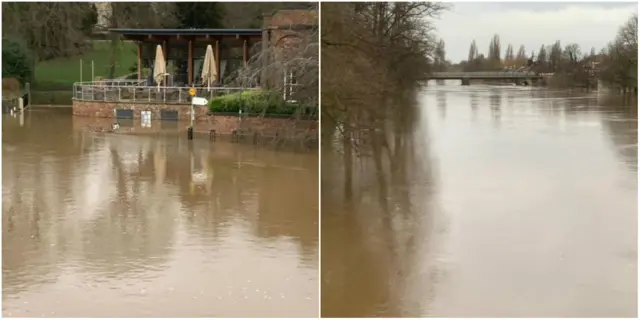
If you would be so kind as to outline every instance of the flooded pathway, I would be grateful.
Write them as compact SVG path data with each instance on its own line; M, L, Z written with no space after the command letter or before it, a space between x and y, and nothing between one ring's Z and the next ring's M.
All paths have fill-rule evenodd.
M329 193L322 200L322 312L324 316L548 317L635 317L637 310L637 105L596 94L579 94L524 87L460 86L458 81L441 86L431 84L421 92L417 102L422 114L421 124L414 134L413 160L404 181L388 184L391 212L381 212L373 188L364 183L354 204L343 206L336 204L338 195ZM326 166L323 153L323 173L341 170Z
M187 144L186 135L156 137L90 133L74 127L74 119L64 112L34 110L21 127L17 118L3 116L3 316L26 317L315 317L318 312L318 202L317 155L270 151L250 146L221 142L212 144L204 138Z

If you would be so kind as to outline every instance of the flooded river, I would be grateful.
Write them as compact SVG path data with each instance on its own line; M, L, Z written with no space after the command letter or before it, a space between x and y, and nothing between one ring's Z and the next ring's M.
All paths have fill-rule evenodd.
M551 317L636 317L637 311L637 103L593 93L573 94L536 88L475 85L463 87L455 81L441 86L431 84L420 92L417 101L421 114L419 124L411 138L413 142L405 174L385 185L388 211L381 210L372 171L364 164L357 171L355 199L344 206L339 191L334 191L332 177L340 175L340 158L323 154L322 243L322 316Z
M185 135L141 136L91 133L84 130L83 119L73 118L69 112L35 111L27 114L22 127L18 118L3 115L2 157L3 203L2 237L3 315L25 317L313 317L318 315L318 173L317 154L277 152L240 144L220 142L213 144L204 138L187 143Z

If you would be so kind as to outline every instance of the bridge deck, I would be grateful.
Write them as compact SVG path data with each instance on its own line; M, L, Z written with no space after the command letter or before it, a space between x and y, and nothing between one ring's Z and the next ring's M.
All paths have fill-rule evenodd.
M503 71L496 71L492 72L435 72L430 74L427 78L436 80L459 79L521 79L540 78L541 76L534 72L525 72Z

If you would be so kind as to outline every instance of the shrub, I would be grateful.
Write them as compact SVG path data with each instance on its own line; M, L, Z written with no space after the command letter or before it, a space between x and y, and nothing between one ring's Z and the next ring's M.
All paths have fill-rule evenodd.
M21 92L21 85L19 80L15 78L2 78L2 89L3 99L7 98L8 99L12 99L19 96Z
M258 114L262 113L276 115L294 115L299 109L302 114L308 114L310 109L297 103L285 102L280 94L274 91L260 90L249 90L238 93L229 94L213 98L210 103L209 108L210 112L215 113L238 113L241 109L243 113L254 114Z
M32 74L31 55L27 47L22 42L11 39L2 39L2 77L5 78L9 77L16 78L22 84L24 84L30 80Z

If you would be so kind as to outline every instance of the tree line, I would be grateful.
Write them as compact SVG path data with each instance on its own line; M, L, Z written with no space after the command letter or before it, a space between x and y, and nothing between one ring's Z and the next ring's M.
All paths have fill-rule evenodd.
M64 57L79 56L91 48L89 40L93 39L96 24L100 13L95 4L90 2L54 2L2 2L3 18L3 49L7 44L12 53L3 50L3 56L21 57L21 61L3 61L3 77L12 76L23 82L29 81L33 74L35 62ZM316 4L310 3L242 3L191 2L141 2L108 2L108 16L103 17L107 22L107 28L262 28L262 15L281 9L304 9ZM111 78L115 69L117 53L120 38L118 34L110 33L109 38L111 45Z
M571 86L582 83L596 77L610 87L619 88L626 91L633 88L637 89L637 61L638 49L637 45L638 15L634 14L620 28L614 40L598 52L593 47L587 52L582 50L578 44L570 43L563 46L560 40L548 45L542 44L539 49L528 54L524 45L520 45L516 54L512 44L508 44L503 56L499 35L494 35L490 42L486 56L479 52L475 39L471 42L467 59L456 65L452 65L449 69L471 72L476 71L487 71L510 70L523 68L540 73L547 73L554 74L554 78L559 85Z

